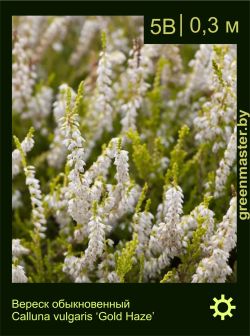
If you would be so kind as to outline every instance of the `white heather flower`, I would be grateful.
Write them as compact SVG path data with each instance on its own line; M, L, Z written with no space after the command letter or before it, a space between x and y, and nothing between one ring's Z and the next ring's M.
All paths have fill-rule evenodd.
M129 102L122 105L121 108L122 116L123 116L121 121L123 133L124 132L128 130L131 129L135 130L136 128L136 119L138 114L138 110L141 108L143 100L143 96L141 95L144 95L148 87L147 87L146 83L140 82L142 83L136 84L135 89L135 91L138 86L138 92L135 92L133 97L132 98ZM140 77L142 78L141 74L140 76Z
M87 249L85 251L85 263L91 268L93 268L94 264L97 259L97 258L101 256L103 252L105 243L105 226L102 221L101 217L97 216L93 216L88 224L89 237L89 241Z
M48 17L44 16L20 16L19 19L18 27L13 27L18 31L18 35L22 36L25 42L26 51L30 58L31 57L32 57L34 53L34 47L38 44L40 40L40 36L45 25L47 23Z
M138 255L145 253L148 246L148 245L150 234L152 227L152 222L154 218L153 214L147 211L145 211L134 215L134 230L138 235L138 242L139 240L138 246L136 251Z
M23 255L28 253L29 251L29 250L21 245L20 239L12 239L12 258L17 258Z
M167 250L170 258L174 257L178 252L181 246L181 240L180 242L181 235L181 231L179 225L180 221L180 217L183 211L182 209L183 197L182 189L178 186L174 186L169 188L166 192L164 196L163 207L162 211L163 211L164 222L160 223L158 226L154 226L152 230L152 234L150 240L150 247L153 251L156 246L156 252L160 247L160 251L162 252ZM156 240L157 245L154 247Z
M118 63L119 64L124 62L125 61L125 57L123 53L122 52L128 53L128 39L125 35L125 33L124 29L120 28L117 29L110 33L111 34L108 45L107 44L108 51L112 53L112 52L117 54L118 53L123 56Z
M23 267L19 265L13 265L12 263L12 283L27 283L28 280L25 274L25 272Z
M213 49L213 45L209 44L200 44L199 48L195 54L195 57L190 61L189 65L192 70L187 80L187 85L185 89L179 93L177 99L179 104L187 104L190 102L190 98L198 91L202 91L206 92L210 88L207 79L209 78L212 71L212 65L211 60Z
M17 149L15 149L12 153L12 179L20 172L21 164L21 154L19 150ZM33 148L34 144L33 134L31 133L32 134L28 134L24 140L22 141L21 146L24 153L25 154L27 154Z
M142 99L139 97L134 98L134 99L123 105L122 106L121 108L123 116L124 116L121 122L123 127L123 130L126 131L130 129L130 128L135 130L136 128L136 123L137 111L140 107L142 103Z
M119 148L116 154L114 163L115 163L117 171L115 177L119 183L123 185L129 182L129 176L128 169L129 171L128 156L128 152L125 150L119 150Z
M112 64L116 65L120 65L124 63L126 59L126 57L122 52L118 51L114 51L110 53L109 54L109 59Z
M196 207L195 208L189 215L185 216L182 217L179 226L182 233L182 245L184 249L187 247L188 243L193 236L193 232L197 229L199 220L201 223L201 227L205 229L205 233L202 238L202 249L205 250L207 245L208 244L210 239L214 232L214 213L212 210L208 209L207 205L203 203L202 203Z
M100 176L105 180L106 180L112 160L115 156L117 151L117 148L118 138L112 138L109 143L107 147L107 148L104 149L102 153L84 174L82 179L84 182L84 184L88 186L92 184L95 179Z
M74 279L75 279L79 276L80 272L81 265L80 264L80 258L78 258L74 256L70 255L66 255L65 260L64 258L63 271L64 272L68 274Z
M154 278L160 274L162 270L168 266L170 263L169 252L167 249L163 251L163 253L158 257L151 257L147 260L145 261L144 268L144 274L145 280Z
M53 111L54 119L56 123L56 126L54 130L54 137L52 142L50 145L50 150L47 158L49 165L58 168L60 168L65 160L67 152L66 146L63 144L64 136L64 131L61 127L61 123L60 122L61 118L65 115L66 107L66 93L69 88L71 95L71 108L73 108L73 103L76 97L76 92L66 84L62 84L59 88L59 92L56 100L53 104Z
M221 222L217 225L217 229L214 235L211 237L210 241L211 249L213 249L217 247L229 252L236 246L237 234L236 236L237 226L236 214L237 204L237 200L235 196L231 199L229 208L226 214L223 218Z
M60 118L64 117L66 109L66 96L67 90L70 90L71 96L71 101L70 105L72 109L73 108L75 97L76 99L76 94L75 92L68 84L64 83L59 86L59 91L56 97L56 101L53 104L53 113L55 121L59 124L60 122Z
M120 279L118 275L114 270L113 272L109 273L108 276L108 282L111 283L120 283Z
M155 71L155 60L160 56L162 52L163 46L159 44L143 44L140 54L141 54L140 59L140 66L142 67L143 71L143 75L145 80L147 79L149 75L152 75Z
M92 215L91 210L92 202L95 200L99 200L103 191L104 186L102 181L106 181L109 169L111 165L111 160L115 157L118 138L113 138L110 142L108 146L87 171L82 175L80 180L75 180L76 183L70 182L66 198L69 199L68 208L70 214L75 221L80 225L75 232L75 238L79 241L86 236L86 227ZM113 196L113 192L109 193L109 197L105 200L105 204L101 207L99 207L99 213L105 214L109 214L115 203Z
M115 273L110 271L115 268L115 257L113 253L109 253L106 251L105 251L102 256L102 260L103 259L98 265L98 267L97 274L99 279L98 282L103 283L108 282L109 276L111 273ZM110 239L109 238L106 242L108 246L113 246L114 242Z
M67 187L62 186L62 187L57 189L57 188L51 193L45 196L44 200L46 203L48 207L53 213L56 221L60 226L60 232L67 236L67 240L69 243L72 239L71 235L70 235L72 222L67 210L68 206L68 201L65 195L67 191Z
M136 204L138 200L141 189L138 185L135 185L131 188L129 185L122 195L122 197L121 201L119 205L119 209L120 211L133 212Z
M21 207L23 203L22 204L21 198L21 194L19 190L15 190L15 191L12 195L12 209L16 209Z
M15 283L26 283L28 280L25 274L24 267L20 265L18 265L18 259L24 255L29 253L29 249L26 248L21 245L20 239L12 239L12 282Z
M24 119L30 119L36 129L41 129L44 135L46 134L46 128L42 128L46 120L46 117L50 114L51 108L53 90L49 87L43 86L40 91L38 91L36 95L31 98L27 104L27 111L26 111L20 116Z
M33 136L32 135L28 135L21 144L22 150L25 152L23 153L27 153L33 148L34 144Z
M75 280L75 283L91 283L90 279L89 278L86 274L81 274L83 275L79 275Z
M166 192L163 204L163 212L164 218L166 223L170 222L174 225L175 225L180 221L180 217L183 211L182 207L183 201L183 193L181 187L177 186L174 186L169 188Z
M113 107L112 102L114 95L112 86L113 66L110 60L110 54L105 50L100 53L100 56L97 68L97 72L96 89L94 94L90 101L90 107L87 114L86 119L86 123L88 130L89 128L90 133L87 139L88 141L88 149L86 153L86 159L91 153L91 151L95 145L96 141L100 139L102 135L105 130L109 132L113 131L113 125L114 111Z
M63 143L67 148L70 153L67 157L68 163L72 170L70 174L70 179L72 180L75 178L79 177L79 174L83 173L85 164L84 159L84 151L83 146L84 140L80 133L79 129L75 129L74 131L67 134L66 136L68 135L68 139L65 139ZM66 134L69 131L67 130L66 130Z
M54 51L59 52L63 50L63 44L60 42L56 42L52 44L52 47Z
M106 51L100 52L100 58L97 69L97 90L98 94L97 94L94 106L96 113L101 113L102 118L103 116L102 122L104 130L111 131L113 130L113 108L111 103L113 96L113 92L111 88L112 80L112 65L109 59L109 55Z
M105 179L106 179L111 163L111 158L108 156L106 151L104 151L97 159L92 165L85 173L83 177L84 182L85 180L86 185L88 185L92 184L95 179L99 176L101 176Z
M211 92L209 100L205 100L201 105L200 112L193 120L194 127L198 130L195 137L198 143L213 143L212 151L215 153L221 148L225 148L233 131L233 125L235 124L237 107L236 102L236 50L234 45L214 45L210 56L209 67L211 70L206 76L202 76L207 80L208 90ZM225 80L219 73L227 73Z
M40 235L41 238L45 238L46 224L45 212L43 204L42 195L40 188L40 184L39 180L35 178L35 168L32 166L28 166L23 168L26 176L26 184L28 187L31 198L32 210L32 222L35 227L36 232Z
M20 113L26 109L27 105L31 98L36 77L35 69L35 65L30 62L30 57L29 57L25 48L26 40L23 38L18 36L14 42L14 47L12 52L14 59L12 67L12 107L13 111Z
M76 283L89 283L91 282L89 278L86 269L85 271L86 265L84 264L85 260L84 257L77 257L70 255L66 255L65 260L64 258L63 272L67 273Z
M158 224L162 222L163 220L163 205L164 204L160 203L157 208L156 217L156 223Z
M125 132L130 129L136 129L136 120L138 112L142 105L144 97L150 85L146 81L146 76L150 73L149 68L149 58L146 57L146 53L142 55L139 50L131 51L132 57L128 62L129 66L127 71L121 79L122 83L121 84L122 87L125 86L127 92L127 86L131 87L131 91L128 98L128 102L122 104L121 109L122 117L121 121L122 127L122 132ZM148 48L144 46L141 51L143 54L143 48Z
M233 197L230 202L230 206L226 214L223 218L222 222L218 224L217 229L215 233L210 240L210 246L207 247L206 251L209 256L202 259L199 264L197 268L195 273L192 278L192 282L208 282L212 283L217 282L225 282L228 275L229 275L233 272L228 264L229 254L231 250L235 247L237 238L236 233L236 208L237 206L236 197Z
M70 23L71 19L68 15L64 17L58 17L54 18L44 33L41 37L40 42L36 49L34 59L35 62L39 62L42 58L47 49L51 46L56 42L62 41L65 37L67 32L69 21Z
M160 274L161 270L168 266L171 259L179 253L181 249L181 237L182 231L180 227L180 217L183 211L182 209L183 197L182 189L178 186L172 186L164 194L163 204L158 209L158 216L162 217L164 218L164 222L154 225L151 231L149 243L149 250L147 253L148 258L145 263L144 272L145 279L152 278ZM151 256L157 253L157 257Z
M162 70L161 78L162 82L163 85L167 87L172 83L179 86L185 84L186 76L184 71L183 70L183 64L181 54L181 46L173 44L168 44L170 45L159 45L158 48L157 56L162 55L164 55L164 57L167 61ZM174 106L175 104L177 102L174 102Z
M70 64L75 65L77 65L85 54L89 51L89 47L94 37L100 28L99 25L98 21L94 20L91 20L87 19L84 23L81 30L79 40L76 47L75 51L72 54L70 58Z
M67 115L64 119L63 129L64 131L64 139L63 143L67 148L69 152L67 156L67 160L70 167L71 167L71 171L69 175L70 180L73 181L79 179L79 174L83 173L85 164L84 159L84 150L83 146L85 141L80 132L79 127L79 123L77 119L77 115L73 114L68 119Z
M224 251L220 249L215 249L210 257L202 259L195 273L192 278L192 283L225 283L227 276L231 274L232 270L228 264L229 253Z
M88 188L87 184L85 185L84 183L85 194L85 198L83 203L82 201L82 205L84 205L85 212L86 213L82 214L82 218L84 218L84 222L79 224L78 226L74 232L74 237L76 241L81 242L82 242L84 238L88 236L88 228L86 224L88 223L92 215L91 208L91 204L95 201L99 201L104 191L104 183L100 180L96 179L94 183L91 187ZM103 208L99 207L98 212L99 214L103 214L102 209Z
M20 171L21 159L21 155L18 149L15 149L12 153L12 178L17 175Z
M105 204L104 208L104 212L108 214L108 222L113 228L117 224L117 220L124 216L124 215L129 213L133 213L133 212L140 196L141 188L137 185L132 186L128 185L124 190L119 184L110 190L107 204Z
M225 187L226 182L231 170L233 164L236 159L236 126L231 136L227 147L225 151L223 159L219 162L219 167L216 171L215 184L215 191L214 195L215 197L219 197L223 191Z
M67 190L66 195L65 195L68 200L68 211L70 215L77 223L82 225L86 223L89 218L88 214L91 204L89 197L89 186L84 183L83 176L85 163L84 158L85 151L84 150L84 144L85 140L82 136L79 129L79 124L77 120L77 115L70 112L66 112L66 115L63 119L64 122L62 127L64 139L63 142L67 149L68 149L67 162L70 168L70 171L68 175L69 182Z

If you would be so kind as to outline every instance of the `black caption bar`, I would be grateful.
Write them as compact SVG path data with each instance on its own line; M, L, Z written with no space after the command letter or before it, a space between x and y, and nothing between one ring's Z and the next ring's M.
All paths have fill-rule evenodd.
M222 43L237 43L240 35L246 34L248 30L248 21L247 14L250 3L246 3L240 7L235 3L224 3L220 1L215 3L207 2L181 2L171 3L171 7L166 4L165 10L155 15L153 14L145 16L144 21L144 42L151 44L186 43Z

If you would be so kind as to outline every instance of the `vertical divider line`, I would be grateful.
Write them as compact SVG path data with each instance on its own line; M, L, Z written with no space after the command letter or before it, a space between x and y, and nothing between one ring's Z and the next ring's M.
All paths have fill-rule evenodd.
M180 14L180 37L182 37L183 33L183 14Z

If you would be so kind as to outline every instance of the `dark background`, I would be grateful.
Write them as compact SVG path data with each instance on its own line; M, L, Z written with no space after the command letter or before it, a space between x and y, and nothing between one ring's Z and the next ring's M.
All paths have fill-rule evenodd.
M181 40L178 36L158 37L145 35L146 41L150 43L238 43L238 108L249 112L249 3L237 1L227 2L165 2L161 1L145 2L76 2L20 2L1 2L1 108L0 112L1 160L0 166L1 181L1 223L1 335L249 335L249 222L238 219L238 282L233 284L61 284L11 284L11 186L12 182L11 173L11 144L12 140L11 123L11 80L12 48L11 15L145 15L145 24L153 17L173 17L181 12L187 18L198 15L202 22L211 16L215 16L221 21L230 20L239 20L239 34L227 34L222 29L215 34L203 36L184 34ZM47 322L16 322L11 319L12 310L11 303L12 298L22 301L51 301L63 299L67 301L119 301L130 300L131 311L135 313L149 313L154 312L153 320L140 322L135 321L107 322L98 321L94 315L94 321L85 321L72 323L51 321ZM226 298L232 297L237 309L232 311L234 317L221 321L220 317L214 318L209 306L213 304L213 297L220 298L221 294L225 294ZM77 309L69 312L79 313L90 312L95 314L95 310ZM46 309L38 312L47 313ZM109 309L111 314L116 309ZM61 314L65 311L60 309Z

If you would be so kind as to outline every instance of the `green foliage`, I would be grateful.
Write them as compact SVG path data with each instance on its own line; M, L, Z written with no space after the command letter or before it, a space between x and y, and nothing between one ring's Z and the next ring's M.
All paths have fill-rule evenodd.
M199 216L197 219L198 224L196 229L193 234L192 238L188 243L185 254L184 253L181 257L181 263L178 268L178 274L181 282L191 282L191 278L195 271L196 267L202 256L201 244L203 240L203 238L207 230L203 225L203 224L206 219L207 218Z
M163 107L162 94L163 87L161 85L161 79L162 71L167 62L166 58L161 57L158 61L156 68L156 72L153 84L153 88L148 94L151 104L151 117L145 121L147 127L151 129L152 130L152 134L154 134L159 126L161 119L161 111Z
M136 234L134 234L133 240L130 241L126 243L125 247L122 249L121 253L122 254L117 257L116 264L116 272L120 278L120 282L125 282L125 277L128 272L130 272L133 266L133 258L135 255L136 248L138 244L138 238Z
M214 71L218 78L222 86L226 85L225 84L223 78L222 71L218 64L217 64L215 60L213 60L212 63Z
M146 182L143 188L140 196L136 207L135 212L138 213L141 211L142 204L144 201L146 197L146 194L148 190L148 186Z
M105 32L103 31L102 30L101 39L102 45L102 49L105 50L106 49L107 41L107 37Z
M176 184L178 183L178 179L179 171L187 154L187 152L183 149L185 137L189 134L189 130L188 126L185 125L179 130L178 135L178 139L176 144L170 154L170 162L165 178L165 185L168 186L171 182L172 181Z
M127 134L129 138L132 142L132 158L139 175L140 178L145 180L149 177L148 176L153 169L153 167L150 153L149 152L145 143L142 143L142 142L138 133L131 130Z
M164 276L160 282L161 283L167 283L171 282L172 283L177 281L175 281L175 277L177 274L177 270L175 269L172 270L167 272Z

